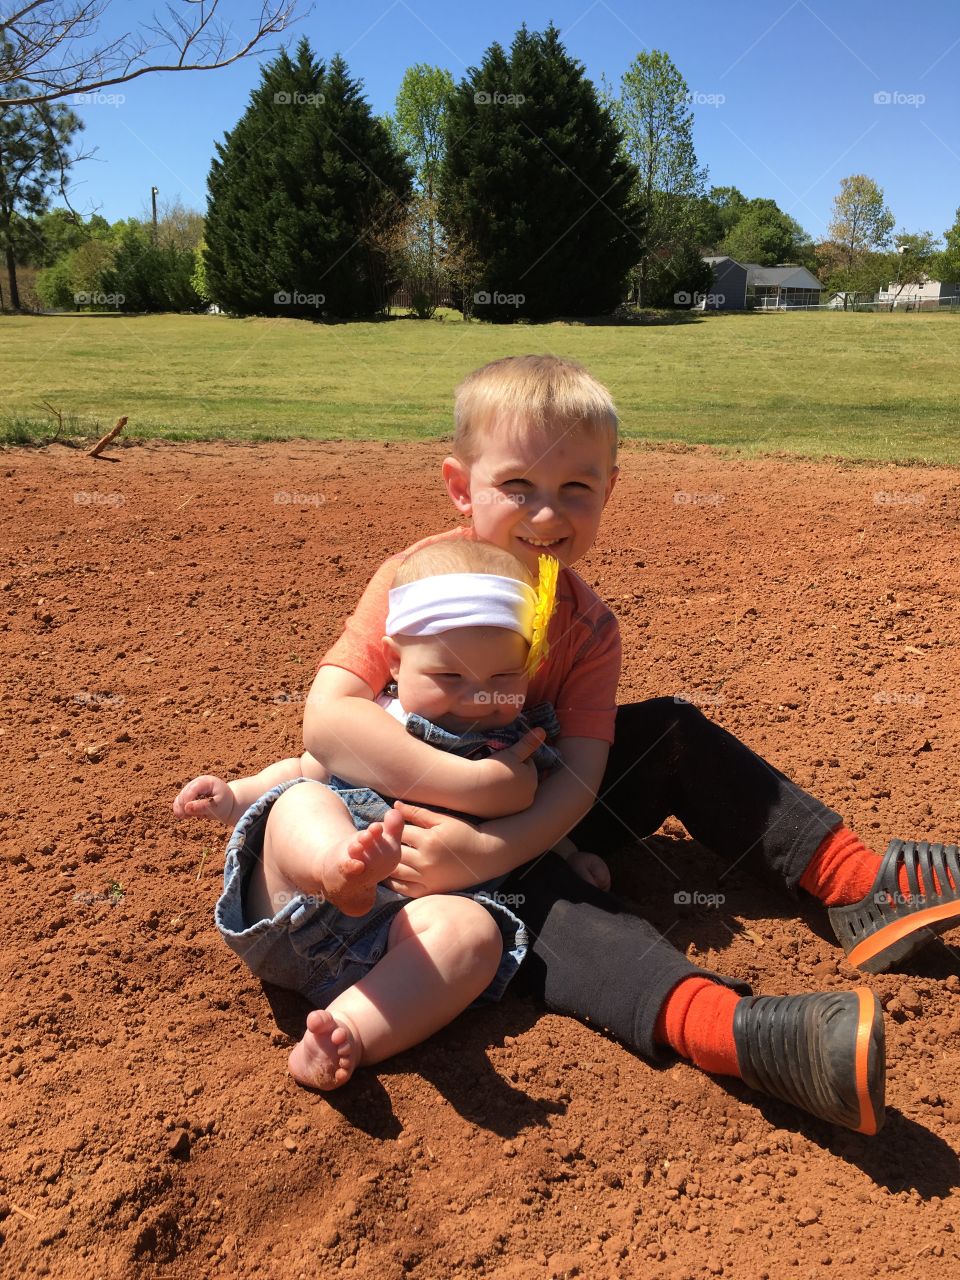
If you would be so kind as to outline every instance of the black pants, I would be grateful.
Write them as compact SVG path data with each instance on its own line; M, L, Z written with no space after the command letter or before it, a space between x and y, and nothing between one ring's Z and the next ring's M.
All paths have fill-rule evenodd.
M595 807L570 834L576 846L599 853L651 835L670 814L679 819L693 838L720 858L721 873L743 863L793 890L824 836L841 824L840 816L806 793L689 703L662 697L618 709L615 738ZM645 1057L655 1058L654 1025L665 998L677 983L688 976L708 976L746 993L746 984L698 969L647 922L629 911L620 900L582 881L556 854L549 854L514 871L501 888L521 901L515 909L531 931L531 949L514 985L544 1001L548 1007L604 1027Z

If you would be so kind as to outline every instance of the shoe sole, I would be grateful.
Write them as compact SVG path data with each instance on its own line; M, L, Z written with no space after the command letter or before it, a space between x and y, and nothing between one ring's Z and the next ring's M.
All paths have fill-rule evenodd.
M859 1011L855 1053L855 1077L860 1113L855 1131L870 1136L877 1134L883 1122L883 1114L878 1119L873 1106L870 1087L871 1067L871 1051L874 1035L875 1022L879 1016L882 1025L882 1010L877 996L869 988L857 988L855 992L858 998Z
M850 964L872 974L884 972L891 966L907 958L921 947L934 940L937 935L937 928L944 930L952 919L960 920L960 905L954 900L923 909L902 919L893 921L871 934L851 949L846 957Z

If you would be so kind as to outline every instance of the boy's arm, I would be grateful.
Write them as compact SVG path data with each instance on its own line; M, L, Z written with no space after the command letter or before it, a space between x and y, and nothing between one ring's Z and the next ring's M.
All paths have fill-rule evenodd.
M402 802L399 808L405 820L402 860L388 886L411 897L465 888L510 871L555 845L585 816L595 801L609 754L609 744L603 740L571 737L557 742L564 763L541 782L532 805L524 812L475 825Z
M452 755L411 736L402 724L374 702L371 687L358 676L340 667L322 666L316 675L305 705L303 733L306 751L324 762L332 773L387 796L471 812L482 819L520 810L530 804L536 789L536 769L525 763L524 752L508 751L479 762ZM532 747L538 746L543 734L538 733Z

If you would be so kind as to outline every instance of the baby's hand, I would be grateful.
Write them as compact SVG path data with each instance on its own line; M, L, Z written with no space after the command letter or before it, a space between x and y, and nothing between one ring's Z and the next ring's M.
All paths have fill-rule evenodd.
M605 892L610 890L611 883L611 877L609 869L605 861L594 853L583 851L579 851L570 854L567 858L568 865L584 880Z
M211 775L203 775L192 780L180 791L173 803L173 811L177 817L204 818L228 824L234 809L235 798L227 783L221 778Z
M501 809L501 816L526 809L533 801L538 785L537 769L532 757L545 738L544 732L540 727L527 731L516 744L493 753L487 760L479 762L486 776L493 780Z

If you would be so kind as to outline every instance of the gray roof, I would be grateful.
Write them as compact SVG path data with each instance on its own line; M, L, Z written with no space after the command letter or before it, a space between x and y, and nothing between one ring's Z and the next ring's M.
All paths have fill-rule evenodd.
M745 263L750 284L768 286L787 285L791 287L822 290L824 286L814 275L805 268L797 265L768 267L753 263Z

